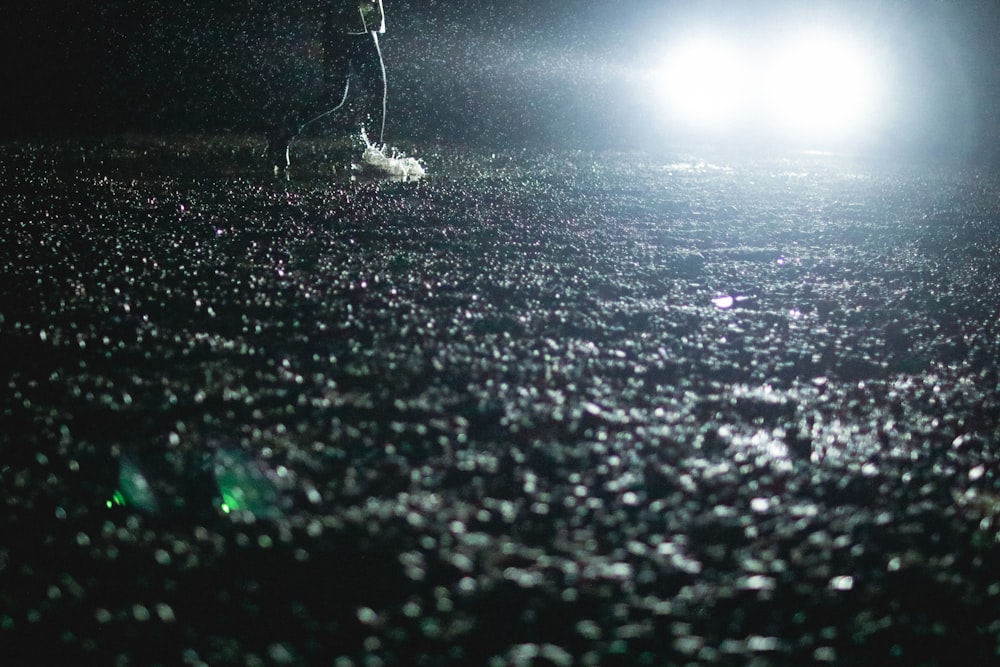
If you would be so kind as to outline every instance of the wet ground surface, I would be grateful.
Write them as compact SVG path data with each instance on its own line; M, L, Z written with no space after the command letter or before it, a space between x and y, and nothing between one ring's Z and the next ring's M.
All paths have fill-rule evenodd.
M7 144L0 215L0 349L3 371L0 440L0 647L26 664L213 665L991 665L1000 660L998 301L1000 274L1000 182L995 174L803 156L755 161L714 156L563 153L492 155L442 148L422 154L430 176L419 184L337 180L326 171L323 144L300 143L303 170L285 180L255 170L250 139L128 139L98 144Z

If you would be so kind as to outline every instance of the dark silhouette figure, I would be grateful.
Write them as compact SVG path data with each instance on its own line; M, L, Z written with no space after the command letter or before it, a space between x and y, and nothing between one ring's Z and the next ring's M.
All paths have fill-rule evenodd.
M374 144L383 142L386 101L386 75L378 36L386 31L382 0L331 0L325 7L322 32L324 78L318 101L306 103L287 103L277 100L275 117L269 124L266 147L263 156L277 171L289 167L289 145L293 138L312 123L336 114L339 127L359 139L363 132Z

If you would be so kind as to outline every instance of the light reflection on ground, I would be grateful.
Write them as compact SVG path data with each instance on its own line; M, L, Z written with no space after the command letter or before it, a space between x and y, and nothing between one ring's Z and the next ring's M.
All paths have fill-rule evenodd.
M727 163L727 170L701 167L698 159L595 153L483 155L436 146L421 152L429 173L417 183L338 179L328 165L329 143L303 141L298 171L277 180L254 165L255 138L135 138L76 146L25 143L10 147L0 194L0 344L5 382L0 420L0 495L6 539L0 553L0 642L56 663L501 664L831 663L874 664L988 664L996 650L997 428L997 192L996 176L914 167L867 169L826 155Z

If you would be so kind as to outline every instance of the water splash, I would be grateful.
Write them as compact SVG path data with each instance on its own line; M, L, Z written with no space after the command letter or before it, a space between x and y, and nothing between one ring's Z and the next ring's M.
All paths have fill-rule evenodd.
M426 175L426 171L423 165L415 158L404 155L396 149L384 144L380 145L370 141L366 133L362 130L362 138L365 144L365 149L362 156L362 169L381 175L391 180L407 182L412 181L418 181Z

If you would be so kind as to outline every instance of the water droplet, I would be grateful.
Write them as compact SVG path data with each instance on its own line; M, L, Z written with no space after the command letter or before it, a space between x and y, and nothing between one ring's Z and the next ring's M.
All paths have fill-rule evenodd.
M735 301L734 297L726 295L722 295L724 296L719 296L712 299L712 302L715 307L719 309L729 309L734 305Z
M759 513L767 512L771 506L771 500L768 498L762 497L752 498L750 505L753 511Z

